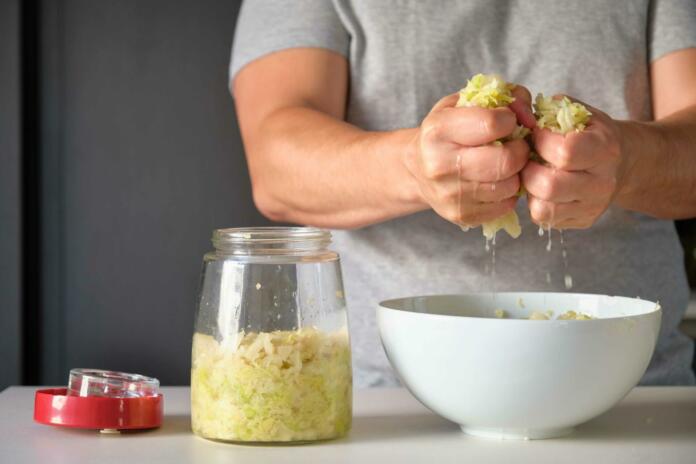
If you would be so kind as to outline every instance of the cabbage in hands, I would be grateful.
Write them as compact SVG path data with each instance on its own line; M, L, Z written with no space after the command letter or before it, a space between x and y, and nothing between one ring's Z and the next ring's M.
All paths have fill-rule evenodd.
M585 106L566 97L555 99L538 94L535 100L534 112L538 128L547 128L554 132L563 134L573 131L579 132L585 129L591 115ZM507 106L516 99L511 95L516 85L507 82L499 76L491 75L477 74L468 81L466 87L460 90L456 107L470 107L495 108ZM505 230L512 238L517 238L521 232L518 216L514 210L496 219L482 224L482 231L487 240L493 239L498 230ZM531 132L526 127L518 125L511 135L502 140L494 142L498 144L510 140L525 138ZM540 159L536 153L532 153L532 158Z
M507 82L497 75L491 75L477 74L468 81L466 87L459 91L459 97L456 107L480 107L489 109L507 106L516 99L511 95L515 85ZM516 238L521 234L521 229L518 216L514 210L492 221L482 224L482 232L487 240L492 240L499 230L505 230L511 237ZM529 133L529 129L519 124L512 134L501 141L493 142L499 143L509 140L525 138Z
M230 346L219 342L212 336L196 333L193 342L193 363L191 379L192 427L195 433L208 438L231 441L280 442L328 439L344 436L351 427L352 399L350 349L347 330L329 333L313 328L303 328L296 331L278 331L262 333L239 333L236 343Z
M567 96L560 99L554 99L550 97L544 97L541 93L536 96L534 105L535 115L538 128L547 128L556 133L564 134L573 131L580 132L585 129L591 115L585 106L580 103L571 101Z
M499 76L493 74L489 75L477 74L467 81L467 86L459 91L459 99L455 107L470 107L495 108L507 106L515 100L512 94L512 90L516 87L512 84L508 83Z

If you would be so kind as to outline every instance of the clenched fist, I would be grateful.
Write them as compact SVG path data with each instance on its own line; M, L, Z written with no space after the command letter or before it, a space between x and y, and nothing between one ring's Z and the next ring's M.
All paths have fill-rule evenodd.
M536 150L546 163L530 161L522 172L522 182L528 194L529 207L532 220L539 225L561 229L577 229L588 228L593 225L609 206L617 193L626 172L618 124L607 115L595 108L585 105L592 114L587 127L581 132L572 131L565 134L555 133L547 129L534 128L533 140Z
M500 217L513 209L517 201L520 187L520 173L529 159L529 145L523 140L513 140L502 143L495 142L512 134L518 124L518 120L529 127L534 124L529 105L529 92L522 87L517 87L514 92L517 101L511 107L492 109L473 107L454 108L458 98L457 94L449 95L438 102L423 121L414 140L415 148L405 157L404 164L418 182L423 199L442 217L458 225L477 226Z

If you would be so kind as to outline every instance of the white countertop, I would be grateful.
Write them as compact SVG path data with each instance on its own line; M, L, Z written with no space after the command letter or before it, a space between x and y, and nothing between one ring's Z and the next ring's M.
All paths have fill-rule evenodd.
M640 387L633 390L620 404L604 415L578 428L575 433L565 438L536 441L500 441L475 438L464 435L457 426L432 414L403 389L375 389L356 392L353 430L347 439L310 445L277 447L233 445L209 441L192 435L189 425L189 389L182 387L163 388L165 400L165 416L163 426L153 431L107 435L92 431L61 429L34 423L32 419L34 387L11 387L0 394L0 462L11 464L38 463L65 464L94 463L104 464L117 463L234 463L390 463L398 464L411 463L503 463L507 464L574 463L632 463L696 463L696 387Z

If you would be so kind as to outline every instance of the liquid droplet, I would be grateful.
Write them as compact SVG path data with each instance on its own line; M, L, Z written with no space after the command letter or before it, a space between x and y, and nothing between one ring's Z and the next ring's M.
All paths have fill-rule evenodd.
M485 248L486 252L490 251L490 242L487 238L485 242Z
M544 226L540 225L538 230L538 234L540 237L544 235L544 232L543 227Z
M500 182L502 167L502 163L503 159L502 156L498 156L496 170L496 178L495 180L496 184L499 180ZM492 190L495 190L495 182L492 186Z
M462 214L462 194L463 196L462 187L462 166L461 153L457 153L456 165L458 176L458 212L461 218ZM462 226L462 230L464 231L468 230L468 226L466 230L464 230L464 226Z
M559 230L559 236L562 252L562 256L563 266L565 274L564 279L565 289L569 290L573 287L573 283L572 278L568 271L568 264L566 243L565 243L563 230Z
M460 228L463 232L467 232L472 228L469 226L460 226Z

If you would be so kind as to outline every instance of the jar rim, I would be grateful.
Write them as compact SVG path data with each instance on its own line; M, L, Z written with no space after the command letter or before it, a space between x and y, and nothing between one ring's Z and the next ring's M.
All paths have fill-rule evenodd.
M277 253L284 249L288 251L293 250L315 251L324 249L331 241L331 232L327 230L313 227L287 226L268 226L266 227L246 227L217 229L213 231L212 243L217 250L224 251L240 251L244 249L257 249L257 251L273 249Z

